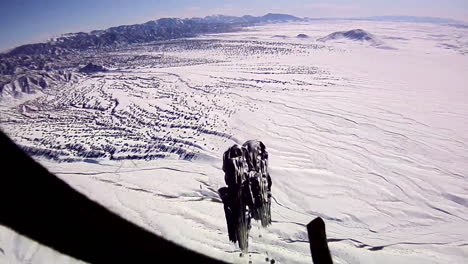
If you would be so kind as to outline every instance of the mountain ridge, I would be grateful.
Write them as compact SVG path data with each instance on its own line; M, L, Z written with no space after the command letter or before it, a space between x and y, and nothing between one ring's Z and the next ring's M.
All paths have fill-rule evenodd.
M203 18L161 18L156 20L152 20L141 24L123 25L112 27L102 30L94 30L88 33L83 32L67 33L42 43L25 44L17 47L2 55L4 56L29 55L58 55L75 51L79 51L96 48L119 46L136 43L145 43L153 41L191 37L201 34L229 32L239 30L243 27L263 23L273 23L295 21L303 21L303 19L295 16L284 14L269 13L265 15L256 17L247 15L241 17L217 15L213 16L207 16Z

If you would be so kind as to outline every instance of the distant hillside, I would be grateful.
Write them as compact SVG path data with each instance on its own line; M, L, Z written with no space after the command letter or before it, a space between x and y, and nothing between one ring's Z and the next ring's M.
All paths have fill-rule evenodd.
M332 33L322 38L317 39L318 41L325 42L333 40L342 40L344 39L354 41L369 42L369 43L374 45L381 44L381 42L377 37L366 31L361 29L352 29L354 30L345 31L341 31Z
M180 19L178 18L163 18L141 24L129 25L125 25L109 28L105 30L98 30L87 33L82 32L67 34L44 43L29 44L20 46L10 51L7 55L58 55L75 51L80 51L90 49L125 45L135 43L144 43L153 41L182 38L187 37L193 37L200 34L229 32L237 30L242 27L262 23L273 23L293 21L301 21L302 19L297 17L285 14L274 14L270 13L263 16L245 16L239 17L218 15L201 18Z

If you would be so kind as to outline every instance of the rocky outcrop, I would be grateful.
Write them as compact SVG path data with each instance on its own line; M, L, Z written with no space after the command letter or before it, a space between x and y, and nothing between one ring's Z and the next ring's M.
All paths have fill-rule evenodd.
M370 33L361 29L352 29L354 30L345 31L341 31L332 33L322 38L319 38L318 41L325 42L335 40L348 40L355 41L368 42L372 44L377 44L381 42L377 38L377 37Z
M105 72L108 70L102 66L93 64L94 63L88 63L87 65L79 69L80 74L81 73L85 73L88 74L100 72Z
M52 86L54 86L77 80L78 78L77 74L72 72L62 71L52 71L48 72L38 71L32 71L20 74L12 76L11 79L5 80L4 83L0 84L0 98L15 98L20 97L23 95L40 93Z

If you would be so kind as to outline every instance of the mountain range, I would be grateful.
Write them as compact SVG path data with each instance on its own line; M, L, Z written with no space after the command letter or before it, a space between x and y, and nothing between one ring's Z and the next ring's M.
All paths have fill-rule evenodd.
M20 46L10 51L7 55L27 55L50 54L58 55L69 52L97 48L120 46L127 44L140 43L144 43L161 40L182 38L187 37L193 37L199 34L228 32L238 30L242 27L247 26L264 23L271 23L295 21L302 21L303 19L291 15L270 13L263 16L245 16L239 17L218 15L214 16L208 16L204 18L189 18L185 19L173 18L163 18L146 22L142 24L124 25L110 28L103 30L97 30L86 33L82 32L66 34L44 43L29 44Z

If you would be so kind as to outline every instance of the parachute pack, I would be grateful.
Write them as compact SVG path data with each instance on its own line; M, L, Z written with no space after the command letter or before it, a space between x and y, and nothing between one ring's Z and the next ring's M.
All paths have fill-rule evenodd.
M223 202L228 230L229 240L235 243L238 242L240 248L243 252L247 252L248 248L248 236L251 225L251 218L261 222L262 227L266 227L271 224L271 190L272 182L268 170L268 153L265 146L261 141L255 140L250 140L241 145L234 145L227 150L223 156L223 170L225 174L225 180L227 187L220 188L218 192Z

